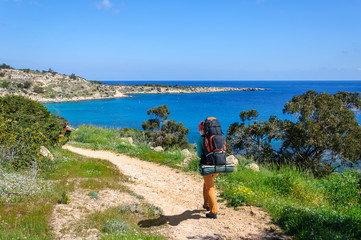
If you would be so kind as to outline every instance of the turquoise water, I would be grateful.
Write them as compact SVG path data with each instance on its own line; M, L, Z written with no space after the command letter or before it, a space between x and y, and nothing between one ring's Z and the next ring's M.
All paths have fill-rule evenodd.
M191 130L187 137L191 143L195 142L198 136L198 123L207 117L212 116L217 117L221 122L224 133L232 123L240 121L239 115L241 111L245 110L256 109L260 114L260 119L267 120L271 115L275 115L282 119L292 119L292 116L282 114L283 106L295 95L303 94L308 90L314 90L318 92L325 92L333 94L339 91L361 92L361 81L176 81L141 81L133 82L119 81L117 82L106 82L109 84L134 84L155 83L176 85L235 87L258 87L272 89L265 91L226 92L218 93L182 94L138 94L128 98L100 100L68 103L50 103L44 104L49 110L66 118L69 122L71 126L76 127L83 124L114 128L122 128L127 127L141 129L141 124L148 119L147 110L156 106L166 104L171 112L169 119L174 119L178 122L181 122ZM358 121L361 122L361 112L356 112Z

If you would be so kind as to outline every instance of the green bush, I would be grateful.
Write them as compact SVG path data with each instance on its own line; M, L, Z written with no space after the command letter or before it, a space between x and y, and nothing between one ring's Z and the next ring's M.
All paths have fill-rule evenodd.
M22 127L19 123L0 117L0 164L4 167L9 167L15 169L33 167L40 168L42 164L42 157L39 152L40 152L40 146L45 144L47 139L42 132L38 131L38 124L35 124L29 128Z
M0 98L0 113L3 118L16 123L22 128L28 128L42 133L46 138L46 142L43 144L49 144L53 145L59 143L60 139L59 135L62 133L63 127L63 121L53 114L52 114L40 103L22 96L9 95Z
M106 233L111 233L118 232L120 233L128 231L130 228L129 224L125 222L121 219L117 218L114 218L105 223L103 228L102 231Z
M29 81L25 81L23 86L25 89L29 89L32 83Z
M8 81L2 81L1 86L3 88L8 88L10 86L10 82Z
M33 91L38 94L40 94L45 92L43 88L39 86L34 86Z
M90 198L91 199L97 199L95 200L99 199L99 196L97 192L92 192L94 191L90 192L87 194Z
M69 193L68 193L65 191L63 191L57 202L59 203L57 204L69 204L70 202L70 198Z

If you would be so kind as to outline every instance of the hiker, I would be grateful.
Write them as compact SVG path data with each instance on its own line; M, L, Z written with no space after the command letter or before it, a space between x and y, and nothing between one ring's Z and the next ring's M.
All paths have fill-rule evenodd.
M211 174L203 176L204 180L203 191L203 195L204 201L203 208L210 212L206 214L206 217L216 219L217 217L217 206L215 194L214 182L213 182L216 177L217 177L218 173L213 173L215 174ZM206 164L205 144L204 143L205 139L204 134L204 121L200 122L198 127L200 135L197 142L197 154L200 159L200 165L202 164Z

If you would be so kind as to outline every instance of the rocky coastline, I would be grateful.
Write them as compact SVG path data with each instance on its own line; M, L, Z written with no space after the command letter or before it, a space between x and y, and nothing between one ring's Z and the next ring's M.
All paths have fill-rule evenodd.
M206 93L232 91L261 91L270 89L256 88L244 88L222 87L207 87L185 86L158 84L132 85L109 85L96 81L89 81L83 78L73 75L66 75L55 72L50 69L47 71L35 71L27 69L11 69L0 69L0 96L11 95L22 95L41 102L72 102L115 98L130 97L134 94L169 94L192 93Z

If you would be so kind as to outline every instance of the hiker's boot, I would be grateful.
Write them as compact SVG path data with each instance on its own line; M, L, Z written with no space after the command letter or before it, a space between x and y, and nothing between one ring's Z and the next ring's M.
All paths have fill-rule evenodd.
M206 216L206 218L217 219L217 214L213 214L207 213Z
M207 210L205 211L210 211L210 207L203 205L203 209Z

